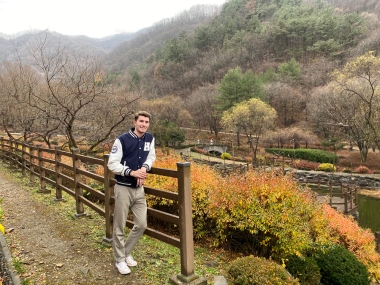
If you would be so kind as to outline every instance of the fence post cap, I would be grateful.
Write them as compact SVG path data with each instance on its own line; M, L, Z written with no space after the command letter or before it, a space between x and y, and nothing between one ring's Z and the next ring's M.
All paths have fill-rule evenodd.
M178 162L177 165L177 167L183 167L181 168L188 167L192 164L189 162Z

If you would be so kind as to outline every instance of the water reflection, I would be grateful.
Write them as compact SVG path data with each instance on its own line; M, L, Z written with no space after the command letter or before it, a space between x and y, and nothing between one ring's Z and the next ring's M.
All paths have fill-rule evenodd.
M380 199L378 198L371 197L362 195L358 195L358 205L359 217L358 221L359 225L363 228L368 228L372 230L372 232L379 231L380 231Z

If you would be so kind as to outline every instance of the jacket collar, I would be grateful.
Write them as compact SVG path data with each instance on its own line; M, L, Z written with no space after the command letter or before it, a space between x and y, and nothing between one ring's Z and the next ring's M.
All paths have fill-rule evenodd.
M134 132L135 128L134 127L130 129L128 133L134 138L139 138ZM145 136L145 132L142 137L140 138L144 138Z

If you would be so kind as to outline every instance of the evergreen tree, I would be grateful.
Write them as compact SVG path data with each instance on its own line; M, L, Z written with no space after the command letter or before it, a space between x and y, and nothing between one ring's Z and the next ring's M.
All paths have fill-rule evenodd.
M244 74L239 66L234 69L228 71L221 81L218 87L218 91L220 92L220 96L217 96L218 108L222 110L226 110L230 108L236 104L241 102L246 101L252 98L262 98L264 94L262 83L257 76L256 77L250 69Z

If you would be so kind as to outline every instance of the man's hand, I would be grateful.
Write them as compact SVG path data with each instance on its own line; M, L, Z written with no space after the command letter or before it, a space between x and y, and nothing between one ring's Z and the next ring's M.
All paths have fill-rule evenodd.
M147 176L146 168L144 167L141 168L135 171L131 171L130 176L137 178L137 186L141 187L144 183L145 180Z
M143 179L137 178L137 186L141 187L142 185L143 187L144 183L145 179Z
M132 176L139 179L145 179L147 176L146 168L144 167L143 167L139 169L134 171L131 171L130 176Z

